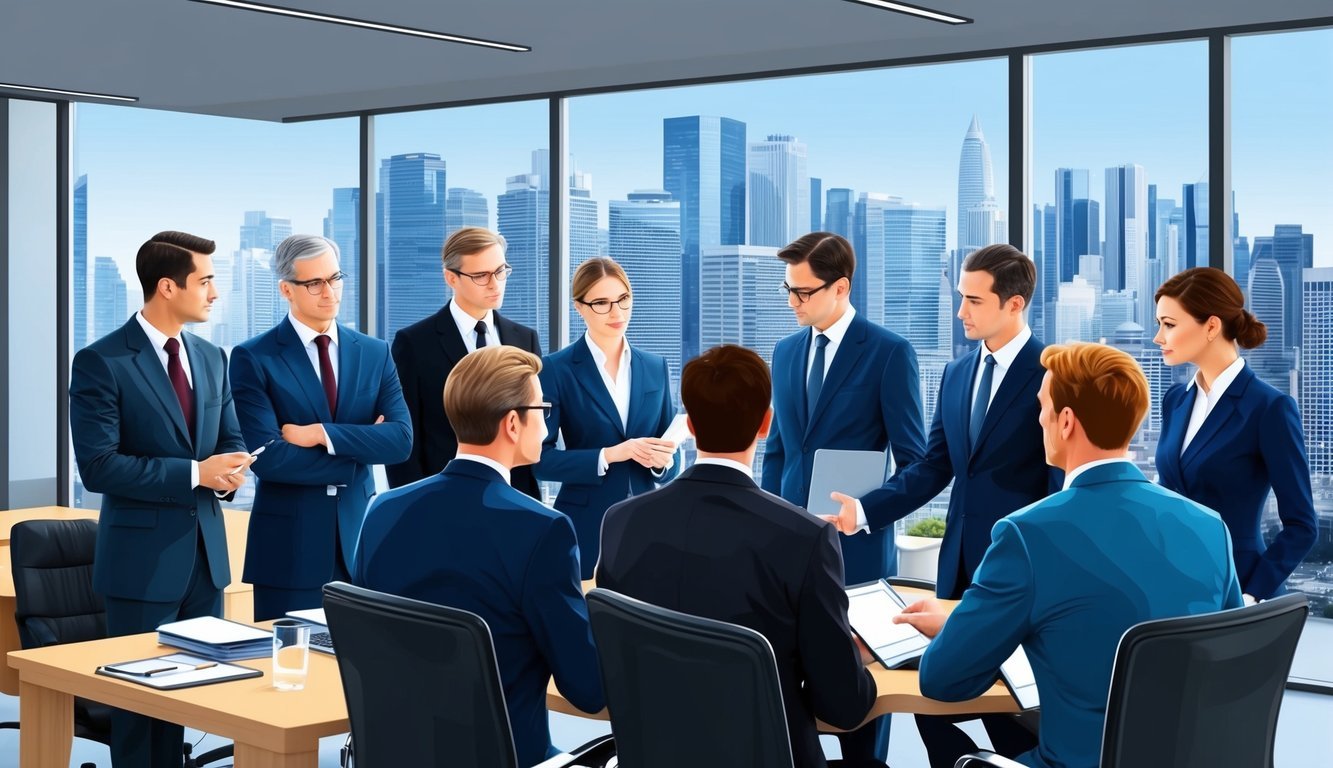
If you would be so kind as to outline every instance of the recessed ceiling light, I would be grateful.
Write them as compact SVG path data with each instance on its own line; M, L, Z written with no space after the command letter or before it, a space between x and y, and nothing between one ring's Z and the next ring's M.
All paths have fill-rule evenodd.
M846 0L850 2L854 2L882 9L901 13L950 24L968 24L973 23L973 19L959 16L909 4L890 0Z
M289 17L356 27L449 42L459 43L515 52L531 52L531 47L407 27L378 22L295 9L244 0L191 0L197 2Z
M13 90L36 93L114 101L131 103L139 101L138 97L130 97L90 92L79 91L55 88L41 87L4 83L0 83L0 91L7 90Z

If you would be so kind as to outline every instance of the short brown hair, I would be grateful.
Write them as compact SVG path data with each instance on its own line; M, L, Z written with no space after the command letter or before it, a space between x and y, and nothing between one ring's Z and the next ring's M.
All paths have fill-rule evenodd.
M1073 343L1047 346L1042 353L1040 362L1050 373L1050 397L1057 413L1067 407L1073 410L1089 439L1096 446L1106 451L1127 447L1149 408L1149 389L1145 376L1134 358L1125 352L1106 345L1093 343Z
M969 272L986 272L993 277L993 292L997 294L1002 306L1013 296L1020 296L1024 302L1024 307L1030 306L1035 289L1037 277L1035 265L1029 257L1017 248L1009 244L1001 243L986 246L970 253L963 261L962 270Z
M1245 309L1245 298L1235 280L1224 271L1209 267L1196 267L1181 272L1170 278L1159 287L1154 296L1155 301L1165 297L1173 298L1199 323L1205 323L1211 315L1218 317L1222 325L1222 333L1227 340L1235 340L1241 347L1249 349L1260 346L1265 342L1267 335L1266 325Z
M539 357L518 348L503 345L483 348L467 355L452 370L446 381L443 394L445 411L460 443L475 445L488 445L496 439L501 419L510 411L525 405L532 405L532 379L540 372L542 365ZM528 413L522 410L521 417Z
M487 249L494 245L500 246L502 253L506 250L507 244L504 237L483 227L462 227L451 234L447 239L442 249L442 261L445 269L460 270L463 256L475 254Z
M684 365L681 378L681 398L694 430L697 449L712 453L733 453L746 450L755 440L771 399L771 377L768 367L756 353L744 347L733 345L721 345L708 350Z
M819 231L802 236L778 252L778 258L790 265L808 263L815 276L827 283L831 283L843 277L847 278L850 284L856 269L856 258L851 244L844 237L829 232Z
M152 299L162 278L169 278L179 287L186 288L188 277L195 269L193 258L195 253L210 255L215 251L215 242L187 233L176 231L164 231L156 234L142 245L136 254L136 272L141 284L145 304Z
M616 262L606 257L594 257L580 264L572 279L571 298L582 301L594 285L605 277L613 277L621 281L625 286L627 291L632 294L632 288L624 269Z

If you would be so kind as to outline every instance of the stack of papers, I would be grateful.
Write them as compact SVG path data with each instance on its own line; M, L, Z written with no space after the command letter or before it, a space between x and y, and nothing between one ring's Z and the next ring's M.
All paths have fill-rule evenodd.
M268 657L272 652L272 632L251 626L214 617L202 617L161 625L158 629L158 642L163 645L172 646L215 661L232 661Z

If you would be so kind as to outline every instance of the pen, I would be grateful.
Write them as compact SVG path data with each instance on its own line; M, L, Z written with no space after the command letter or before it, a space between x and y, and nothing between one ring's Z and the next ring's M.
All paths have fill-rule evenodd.
M183 668L176 666L170 668L166 668L151 670L141 673L144 676L151 676L155 674L170 672L179 672L203 670L217 666L217 662L208 662L195 665L188 665Z
M259 455L263 453L268 446L276 442L276 439L272 439L263 444L249 454L250 461L227 474L233 475L239 472L252 463Z

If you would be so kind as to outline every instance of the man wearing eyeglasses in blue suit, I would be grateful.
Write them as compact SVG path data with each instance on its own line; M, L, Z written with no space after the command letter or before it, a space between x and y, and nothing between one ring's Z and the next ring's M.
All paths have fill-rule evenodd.
M850 292L856 261L850 242L830 232L815 232L797 239L777 254L785 263L788 304L803 329L777 343L772 359L774 419L765 446L761 488L806 508L815 452L820 449L891 450L898 472L922 459L925 442L916 353L904 338L870 322L850 305ZM846 584L856 584L896 573L896 553L891 529L842 539ZM840 737L845 758L886 760L889 717L882 717L872 725Z

